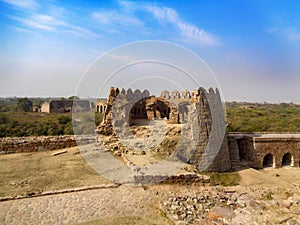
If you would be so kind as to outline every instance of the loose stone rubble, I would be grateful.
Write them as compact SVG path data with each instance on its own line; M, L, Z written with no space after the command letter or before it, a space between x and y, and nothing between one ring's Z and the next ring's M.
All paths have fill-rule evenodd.
M202 192L197 192L193 194L183 194L173 193L160 202L160 206L166 213L171 220L176 224L237 224L300 224L300 195L299 190L275 189L271 191L268 189L261 188L257 189L240 189L234 190L234 188L225 189L216 187L217 188L209 188Z

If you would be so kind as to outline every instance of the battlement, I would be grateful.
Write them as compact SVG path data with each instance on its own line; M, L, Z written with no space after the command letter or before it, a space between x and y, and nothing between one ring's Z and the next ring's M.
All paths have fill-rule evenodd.
M167 90L163 90L160 95L160 97L167 99L184 99L182 100L191 99L195 99L200 96L203 95L207 96L208 95L218 95L219 97L219 92L217 88L216 89L210 88L207 90L201 87L199 87L191 92L185 89L181 93L177 90L174 90L170 92Z
M165 90L162 91L159 97L166 99L179 99L184 100L191 99L195 99L200 96L211 96L215 95L216 96L220 96L219 91L217 88L212 88L212 87L207 90L202 87L200 87L196 89L190 92L190 91L186 89L180 92L181 91L175 90L171 91ZM110 90L110 95L116 97L119 95L121 95L127 98L142 99L151 96L150 92L146 89L142 91L139 89L132 90L131 88L127 89L122 88L120 89L116 87L111 87Z

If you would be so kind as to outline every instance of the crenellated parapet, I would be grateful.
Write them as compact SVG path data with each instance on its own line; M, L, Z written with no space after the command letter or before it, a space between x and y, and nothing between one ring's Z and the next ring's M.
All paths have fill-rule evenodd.
M135 104L141 100L145 99L150 97L150 93L147 89L142 91L138 89L134 90L130 89L132 88L124 89L125 88L120 89L116 87L111 87L109 93L106 105L105 106L104 115L102 123L98 127L99 132L107 135L111 135L114 133L113 126L116 125L116 126L123 123L125 124L129 124L131 119L131 115L133 112L133 108Z
M189 100L194 101L202 95L213 97L213 96L217 97L221 97L217 88L216 89L210 88L207 90L202 87L199 87L191 92L187 90L186 89L181 92L177 90L174 90L170 92L167 90L163 90L160 95L161 98L164 98L168 100L179 101L187 101Z

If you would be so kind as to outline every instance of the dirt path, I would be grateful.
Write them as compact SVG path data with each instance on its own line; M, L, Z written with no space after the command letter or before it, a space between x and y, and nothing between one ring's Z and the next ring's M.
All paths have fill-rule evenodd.
M121 186L116 188L92 190L79 192L46 196L1 202L0 203L0 224L55 224L72 224L107 217L136 216L145 216L157 213L155 205L158 201L157 197L153 196L151 192L147 191L140 187L125 186Z

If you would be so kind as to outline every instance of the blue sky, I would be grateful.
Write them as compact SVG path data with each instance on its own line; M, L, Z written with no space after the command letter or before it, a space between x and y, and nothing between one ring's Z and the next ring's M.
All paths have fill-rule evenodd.
M0 74L1 78L0 91L0 96L69 96L75 93L78 82L91 63L108 51L126 43L145 40L157 40L171 42L182 46L192 51L202 58L214 72L221 87L226 100L269 102L300 102L300 24L300 1L253 1L229 0L211 1L207 0L191 1L92 1L74 0L60 1L50 0L46 1L24 0L0 0Z

